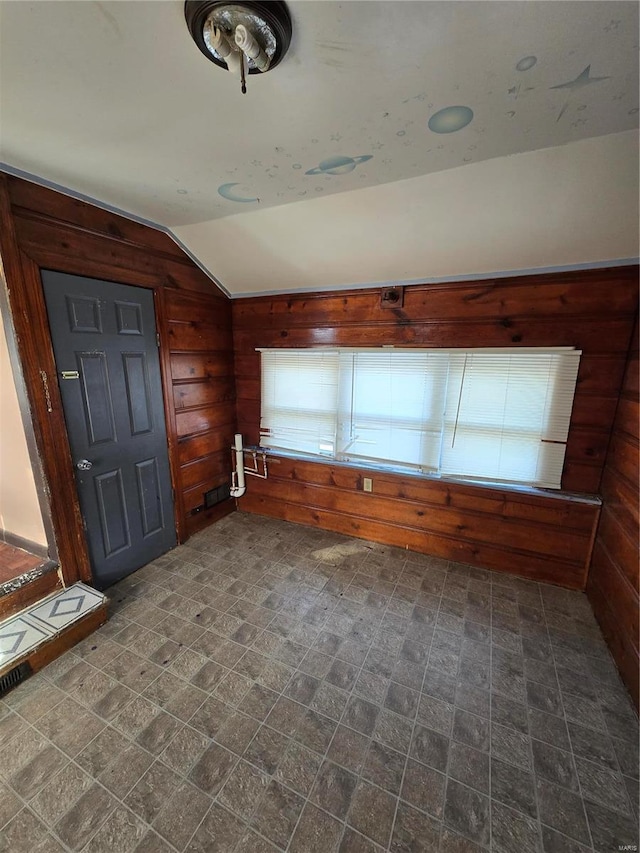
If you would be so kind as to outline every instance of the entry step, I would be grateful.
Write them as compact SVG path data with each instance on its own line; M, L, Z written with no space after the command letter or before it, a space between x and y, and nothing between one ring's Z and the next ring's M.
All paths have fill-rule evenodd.
M87 635L106 619L107 598L104 594L84 584L79 582L34 603L20 613L0 622L0 675L27 659L37 661L33 671L53 659ZM55 648L42 654L44 645L55 643ZM86 627L87 631L78 630L81 625Z

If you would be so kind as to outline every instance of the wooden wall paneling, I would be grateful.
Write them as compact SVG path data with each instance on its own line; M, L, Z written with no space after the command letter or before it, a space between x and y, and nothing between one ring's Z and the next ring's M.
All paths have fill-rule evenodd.
M229 450L231 446L235 429L235 421L230 421L215 429L182 437L178 444L178 458L181 465L199 458L209 453Z
M379 290L353 291L240 299L233 302L238 426L255 443L258 439L259 403L259 362L255 347L300 347L324 345L349 346L391 344L402 346L461 347L508 346L575 346L583 351L570 432L562 486L568 490L597 494L620 388L638 295L636 266L524 277L494 281L418 285L405 288L404 308L391 311L379 307Z
M590 535L565 529L559 524L550 527L528 520L524 522L514 518L506 518L498 514L487 514L470 509L460 510L447 506L437 508L402 498L391 499L358 491L341 491L334 486L324 487L294 481L282 482L273 476L271 485L259 480L251 491L270 499L342 513L362 519L377 519L398 527L472 541L476 543L504 544L515 550L526 551L585 566Z
M638 300L637 267L627 267L486 281L407 286L402 310L380 309L378 289L238 299L233 302L237 421L247 443L258 444L260 411L259 347L284 347L381 345L450 347L523 346L575 346L583 351L563 473L564 490L598 495ZM247 495L239 501L240 508L374 538L415 547L445 556L583 589L599 511L596 505L573 503L542 495L511 498L517 493L496 487L490 494L478 487L456 484L424 487L430 481L321 465L270 457L270 479L264 484L249 483ZM375 497L363 496L361 479L364 474L373 478ZM628 451L619 440L615 446L625 469L631 471Z
M375 496L404 499L418 503L428 512L435 508L452 508L460 511L471 510L502 518L536 522L554 527L560 522L564 529L578 531L589 535L593 527L594 511L592 502L571 501L560 496L551 498L546 493L484 487L413 476L407 476L381 471L370 472L353 466L331 464L274 456L269 463L274 477L281 480L335 487L349 491L362 490L363 475L375 477Z
M13 177L0 175L2 229L0 248L5 263L25 379L33 411L35 433L51 495L52 512L60 559L66 583L91 577L57 383L40 276L43 268L154 289L158 327L166 423L178 538L182 542L195 528L187 517L181 467L196 458L227 447L234 429L235 411L230 386L234 379L229 300L166 234L88 204ZM181 378L206 378L205 400L196 400L193 387L185 387L186 397L175 389ZM201 434L190 444L187 426L189 414L202 413L201 401L209 405L196 421ZM231 458L225 450L226 468L221 454L214 485L230 476ZM44 403L41 370L47 375L51 405ZM202 526L220 516L211 510L197 522ZM187 351L173 356L171 349L177 341ZM184 418L179 422L176 408Z
M617 412L602 479L603 508L588 578L587 593L622 676L636 706L640 706L640 691L639 678L640 658L638 653L640 621L638 542L640 533L638 503L638 481L640 450L640 425L638 419L639 394L638 383L638 328L636 322Z
M163 287L154 292L156 310L157 330L160 344L159 351L160 358L167 440L169 452L170 472L174 503L174 514L177 539L179 544L185 541L187 535L185 518L186 514L183 490L180 485L178 454L176 412L173 403L173 388L171 380L171 360L169 344L166 297Z
M577 325L561 317L528 319L518 318L507 325L499 321L454 321L410 323L402 319L396 322L357 324L321 327L292 326L284 319L282 329L265 329L260 337L262 347L350 346L378 346L382 339L390 345L399 345L443 348L456 346L462 348L483 347L538 346L575 346L583 350L595 352L605 346L607 354L626 353L631 330L628 318L615 316L610 319L586 319ZM240 327L235 334L236 344L241 351L253 348L256 331ZM603 341L603 329L607 336Z
M170 365L171 375L174 380L191 380L206 378L215 378L233 376L234 367L232 353L228 351L222 350L217 352L205 353L198 353L192 352L184 355L176 354L171 354Z
M183 263L169 256L159 257L150 253L146 247L121 242L115 237L76 228L66 223L44 221L16 216L15 221L19 243L23 249L41 268L62 269L68 272L105 279L104 269L108 269L111 280L120 270L124 270L130 284L132 273L140 278L135 283L156 287L182 288L206 293L206 288L212 290L215 286L195 265Z
M183 497L186 530L192 532L223 512L235 509L235 501L229 499L221 508L203 509L204 493L230 481L231 459L230 452L235 426L235 392L233 374L231 323L231 310L227 300L205 300L196 295L172 292L166 295L168 318L168 347L180 472L180 489Z
M366 323L392 323L399 318L412 323L432 321L435 317L441 322L456 320L464 322L477 319L492 320L499 316L507 329L509 320L516 318L528 319L558 315L583 317L615 314L624 315L633 314L636 306L632 287L610 293L611 273L605 269L515 277L496 281L462 282L411 286L405 289L403 308L390 310L379 306L379 289L286 295L271 297L250 297L233 302L237 327L249 327L259 324L265 329L284 329L288 323L315 328L321 326ZM637 273L632 266L615 270L616 281L633 284L637 281Z
M26 215L64 222L96 232L114 237L122 243L130 243L145 247L149 250L170 255L178 259L184 259L185 255L175 241L167 234L104 209L59 192L7 174L6 179L13 209L20 215Z

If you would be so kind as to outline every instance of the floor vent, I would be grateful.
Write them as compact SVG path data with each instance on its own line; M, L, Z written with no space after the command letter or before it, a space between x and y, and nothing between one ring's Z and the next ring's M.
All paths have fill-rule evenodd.
M15 667L11 670L0 677L0 698L9 691L23 681L32 674L32 670L31 666L27 661Z
M223 484L216 488L212 489L204 494L204 507L208 508L212 507L221 502L229 499L230 495L230 486L227 484Z

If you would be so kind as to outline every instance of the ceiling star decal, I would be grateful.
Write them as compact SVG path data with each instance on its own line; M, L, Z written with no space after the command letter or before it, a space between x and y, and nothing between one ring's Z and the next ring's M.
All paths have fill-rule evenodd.
M576 91L588 85L610 79L608 76L600 77L590 77L590 71L591 67L589 64L574 80L551 87L551 89L568 89L571 91Z

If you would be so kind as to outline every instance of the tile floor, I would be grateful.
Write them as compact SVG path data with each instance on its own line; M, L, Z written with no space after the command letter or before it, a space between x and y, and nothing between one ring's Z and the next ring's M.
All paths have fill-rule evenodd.
M70 850L97 853L232 853L382 853L505 851L559 853L630 850L637 842L638 764L637 721L584 595L277 521L235 513L111 589L113 604L110 623L0 701L0 852L41 853Z
M81 582L64 589L57 591L41 601L34 604L16 616L0 621L0 670L11 667L22 657L42 644L53 639L56 634L104 604L105 596Z

